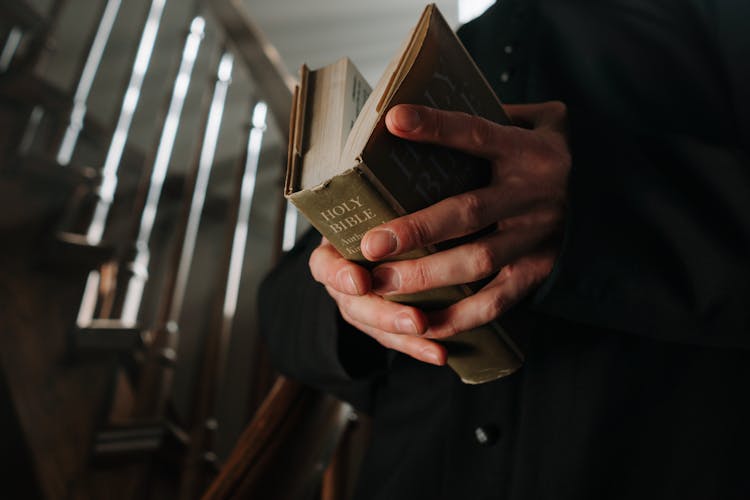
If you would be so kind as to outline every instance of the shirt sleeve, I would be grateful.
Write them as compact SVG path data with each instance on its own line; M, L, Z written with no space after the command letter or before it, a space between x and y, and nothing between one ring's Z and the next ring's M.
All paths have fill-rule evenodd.
M295 247L283 257L280 263L265 279L261 285L259 297L260 327L269 347L275 366L284 374L332 394L350 403L360 410L367 411L371 408L374 388L386 366L386 350L368 336L350 326L341 318L335 303L326 292L323 286L313 280L308 267L309 256L320 242L320 235L311 229L303 236Z

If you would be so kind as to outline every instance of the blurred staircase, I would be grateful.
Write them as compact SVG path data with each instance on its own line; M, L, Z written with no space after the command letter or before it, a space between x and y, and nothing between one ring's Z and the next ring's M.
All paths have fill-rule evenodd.
M92 499L177 498L246 498L343 498L347 487L331 489L333 469L325 471L328 487L321 489L325 467L353 420L349 407L273 374L255 325L255 298L258 283L295 232L295 220L280 194L291 91L294 83L273 47L237 0L131 0L126 4L120 0L0 0L0 126L5 132L0 139L0 328L0 383L5 379L10 397L2 412L2 435L22 433L12 449L29 474L0 485L0 498ZM74 20L79 50L71 52L56 36ZM120 69L123 79L118 89L105 84L108 68ZM285 487L276 490L268 478L285 477ZM173 62L154 68L153 55ZM133 46L123 50L121 40L130 39ZM0 478L14 470L3 466Z

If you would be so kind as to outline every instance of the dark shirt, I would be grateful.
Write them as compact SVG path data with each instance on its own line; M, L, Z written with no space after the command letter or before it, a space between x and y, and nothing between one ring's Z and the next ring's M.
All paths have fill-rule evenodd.
M749 119L750 5L739 1L640 0L501 2L463 28L459 33L502 99L507 102L564 101L569 105L573 164L570 183L571 202L563 250L549 279L534 296L502 320L508 329L521 333L526 359L523 369L508 378L478 386L463 385L449 369L434 367L385 350L343 322L323 288L311 280L306 260L320 238L310 232L266 281L261 296L262 326L280 370L331 392L374 415L374 437L363 466L357 499L750 499L750 397L750 208ZM299 314L286 314L291 303Z

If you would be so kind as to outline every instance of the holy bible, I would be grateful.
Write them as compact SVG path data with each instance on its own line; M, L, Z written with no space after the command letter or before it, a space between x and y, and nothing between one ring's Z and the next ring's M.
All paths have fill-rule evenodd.
M347 58L313 71L303 65L293 101L285 189L285 195L339 251L346 258L368 265L360 250L360 240L368 230L391 219L426 207L442 199L486 185L489 180L489 165L486 161L446 148L403 140L390 134L385 127L385 115L392 106L402 103L417 104L474 114L499 123L509 122L497 97L435 5L426 6L417 24L373 90ZM447 348L449 365L465 383L478 384L508 375L520 367L523 357L517 346L498 323L494 322L440 341ZM446 307L473 292L468 284L389 298L428 310ZM398 258L415 258L437 249L427 248Z

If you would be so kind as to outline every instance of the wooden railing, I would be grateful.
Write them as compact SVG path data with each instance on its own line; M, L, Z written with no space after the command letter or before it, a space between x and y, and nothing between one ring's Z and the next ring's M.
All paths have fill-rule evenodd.
M257 282L281 254L282 235L294 224L281 194L281 179L293 79L280 57L238 0L211 0L169 17L166 9L177 0L146 0L129 56L116 56L111 41L124 14L120 0L100 0L91 26L82 27L82 53L64 53L54 48L62 33L61 19L81 3L53 0L43 13L18 0L0 0L0 125L13 132L0 143L0 228L4 249L0 272L14 293L1 297L0 326L6 334L0 341L0 361L27 444L33 471L44 498L198 498L206 491L205 498L303 498L322 486L323 473L353 415L349 407L272 372L252 313ZM91 111L103 68L115 56L128 71L122 87L108 92L116 112L104 120ZM45 78L43 69L52 57L75 60L72 83L65 89ZM153 80L162 82L162 108L143 98ZM132 137L144 127L144 115L156 124L149 145ZM171 73L157 72L151 58L174 58ZM177 143L191 148L187 161L174 160ZM182 23L179 43L160 28ZM329 469L325 499L337 498L331 473ZM237 108L244 110L238 127ZM271 134L277 143L265 144Z

